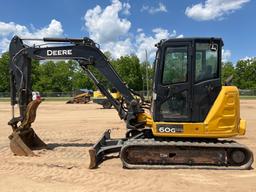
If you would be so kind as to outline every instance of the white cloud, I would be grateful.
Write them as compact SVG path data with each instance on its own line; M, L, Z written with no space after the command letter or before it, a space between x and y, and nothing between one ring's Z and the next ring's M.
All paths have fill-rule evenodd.
M160 28L156 28L151 31L155 34L152 36L148 36L143 33L143 32L138 34L136 38L136 54L140 60L140 61L144 61L146 59L145 56L146 56L145 51L147 51L149 60L151 60L155 57L155 53L156 49L155 44L159 42L160 40L165 39L176 37L176 32L174 29L171 34L168 30Z
M166 7L163 3L159 2L158 7L150 7L147 5L143 5L141 9L141 12L146 11L150 14L154 14L160 12L167 12L167 8Z
M26 33L28 32L26 27L24 26L19 25L14 23L15 22L6 23L4 22L0 22L0 36L7 36L11 33L17 33L21 34Z
M17 24L13 22L8 23L0 22L0 37L3 37L11 35L16 35L24 37L31 37L35 38L59 36L59 35L63 34L63 31L62 26L60 22L54 19L53 19L50 24L46 27L39 29L34 29L30 32L28 28L25 26Z
M143 29L142 28L138 28L137 31L138 33L143 31Z
M202 21L218 19L222 19L224 15L234 12L234 11L239 9L246 3L250 1L251 0L206 0L205 3L199 3L192 6L186 8L185 13L187 16L195 20Z
M1 55L1 54L5 52L5 50L6 52L9 46L10 40L6 38L2 38L0 41L0 57Z
M253 57L247 56L239 60L245 61L249 61L247 60L252 61L256 60L256 57Z
M123 40L111 42L106 43L101 45L101 49L104 51L108 51L112 54L113 58L118 58L122 56L134 54L137 55L140 60L140 61L144 61L146 59L145 56L145 51L147 51L148 55L148 59L152 61L154 58L156 49L155 44L159 42L160 40L165 39L172 38L176 37L176 32L174 29L171 33L166 29L158 28L156 28L152 30L153 34L152 36L148 35L146 35L143 31L139 30L136 35L129 37L128 37Z
M231 57L231 51L230 50L226 50L222 49L222 62L225 62L230 61Z
M2 22L0 22L0 53L7 51L9 46L10 40L14 35L17 35L21 37L37 38L50 37L55 37L62 36L63 34L62 24L58 21L54 19L53 19L48 26L46 26L40 29L31 28L33 29L29 30L26 26L18 24L17 24L13 22L8 23Z
M105 44L103 44L102 49L104 51L109 51L111 54L113 58L121 58L119 57L132 54L136 51L135 50L130 38L126 38L125 40L113 42L109 42Z
M130 15L130 11L131 5L128 3L123 3L123 13L126 15Z
M171 33L166 29L160 28L156 28L152 30L153 35L147 35L144 33L142 28L138 28L136 33L130 32L131 22L126 18L122 18L120 13L124 13L125 9L131 9L130 4L122 3L118 0L114 0L107 7L103 8L98 5L92 9L88 10L85 14L84 18L85 22L85 28L89 33L89 37L93 39L96 42L100 44L103 51L109 51L112 55L113 58L118 58L125 55L136 54L141 61L145 61L145 50L147 50L150 61L154 58L156 49L154 45L162 39L166 39L172 37L177 37L175 29ZM167 11L161 3L159 5L159 9Z
M33 37L41 38L42 37L54 37L63 35L63 31L61 22L60 22L56 20L54 18L48 26L38 30L29 34Z
M104 43L111 42L119 40L118 38L123 35L127 34L131 26L131 22L124 18L120 18L119 16L119 12L126 10L127 10L127 4L123 4L118 0L112 0L112 3L104 9L102 11L102 8L98 5L94 8L87 11L84 17L86 29L88 30L89 34L89 36L97 42L100 43Z

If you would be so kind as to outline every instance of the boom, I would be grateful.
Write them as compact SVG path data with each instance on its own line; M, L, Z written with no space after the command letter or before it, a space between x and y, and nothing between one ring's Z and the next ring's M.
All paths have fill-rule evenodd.
M132 123L137 113L143 112L137 101L133 96L130 89L125 84L113 68L106 57L96 45L93 40L86 37L81 39L55 38L50 38L36 39L47 42L64 43L69 43L70 45L66 46L42 47L29 46L24 44L21 38L15 36L12 40L10 46L10 56L11 58L10 63L11 85L11 102L12 108L17 103L19 104L20 112L20 117L16 119L13 112L13 122L17 123L18 120L24 119L27 106L31 100L32 87L31 80L31 60L33 59L37 60L54 59L68 59L77 61L82 68L93 81L98 88L109 100L118 112L120 118L126 120L127 124L127 128L134 128L137 126ZM106 78L122 95L127 105L131 106L128 111L124 109L121 102L115 100L107 90L96 78L92 72L87 68L90 64L101 72ZM31 40L36 40L34 39L28 39Z

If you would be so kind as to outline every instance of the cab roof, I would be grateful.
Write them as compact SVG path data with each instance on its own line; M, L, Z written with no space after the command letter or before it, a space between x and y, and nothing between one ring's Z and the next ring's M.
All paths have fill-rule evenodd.
M199 42L212 42L212 41L216 43L220 43L221 46L225 45L224 44L222 38L216 37L188 37L184 38L176 38L164 39L160 41L160 42L156 44L156 47L162 46L164 44L170 42L192 42L190 43Z

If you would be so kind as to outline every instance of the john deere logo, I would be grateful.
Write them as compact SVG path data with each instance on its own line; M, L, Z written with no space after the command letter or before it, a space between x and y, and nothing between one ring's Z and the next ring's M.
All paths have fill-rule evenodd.
M70 49L68 50L47 50L47 56L59 56L72 55L72 50Z

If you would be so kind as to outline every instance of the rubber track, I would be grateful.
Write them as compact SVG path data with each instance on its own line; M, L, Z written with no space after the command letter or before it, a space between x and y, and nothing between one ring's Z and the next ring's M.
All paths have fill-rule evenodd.
M233 170L244 170L251 169L251 166L253 162L253 153L244 145L243 145L231 140L216 140L216 142L205 142L183 141L157 141L153 139L131 139L127 141L126 141L123 146L120 153L120 157L122 161L125 168L134 169L163 169L167 168L180 169L180 168L185 169L212 169ZM247 163L246 163L241 166L224 166L194 165L145 165L137 164L139 165L131 164L127 163L124 158L124 154L126 149L133 146L137 146L148 147L149 145L154 146L170 146L185 147L189 147L218 148L223 148L228 149L237 148L241 148L247 151L249 155L249 157Z

